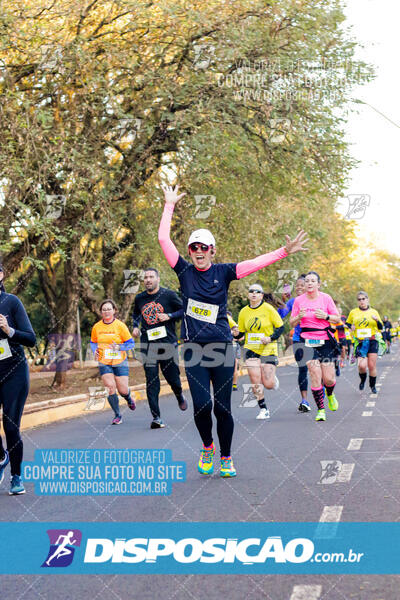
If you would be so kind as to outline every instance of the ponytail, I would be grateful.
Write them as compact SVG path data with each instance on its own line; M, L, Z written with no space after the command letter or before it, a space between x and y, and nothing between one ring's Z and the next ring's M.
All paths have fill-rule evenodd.
M271 293L264 293L263 300L263 301L268 303L272 305L275 309L280 309L285 307L285 303L278 297L275 294Z

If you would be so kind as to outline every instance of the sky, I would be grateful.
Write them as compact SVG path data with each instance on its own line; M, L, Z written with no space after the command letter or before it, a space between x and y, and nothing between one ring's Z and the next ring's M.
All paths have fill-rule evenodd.
M347 138L351 145L351 154L362 163L353 170L346 194L351 194L353 199L360 197L365 207L365 214L357 222L362 236L373 237L379 246L400 255L400 165L399 156L400 134L400 71L398 63L400 59L400 4L399 0L346 0L347 6L345 11L348 25L353 25L352 34L364 47L357 50L355 57L374 64L376 77L372 82L354 88L353 96L372 106L355 105L359 113L350 116L347 128ZM347 214L349 203L345 198L341 204L340 212ZM388 117L394 124L376 112L376 110ZM362 215L364 211L360 210L358 214Z

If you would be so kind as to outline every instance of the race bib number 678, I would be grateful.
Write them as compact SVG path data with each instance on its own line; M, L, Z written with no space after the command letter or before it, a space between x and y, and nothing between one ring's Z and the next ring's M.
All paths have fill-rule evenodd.
M219 309L218 305L203 303L189 298L186 313L193 318L201 321L215 324L217 317Z

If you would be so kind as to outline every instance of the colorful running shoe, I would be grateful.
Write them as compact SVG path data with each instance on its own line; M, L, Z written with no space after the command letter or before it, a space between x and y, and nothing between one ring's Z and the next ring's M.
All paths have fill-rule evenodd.
M127 399L127 404L129 409L133 411L134 410L136 409L136 405L134 400L133 400L131 396Z
M111 425L118 425L122 424L122 417L120 416L116 416L112 421Z
M200 457L198 465L198 469L199 473L204 474L212 474L214 469L213 459L215 452L215 446L213 442L210 447L205 447L201 450Z
M375 386L371 387L371 394L377 394L377 390Z
M326 421L326 416L325 409L322 409L317 411L317 414L315 418L315 421Z
M338 408L338 402L336 398L334 393L333 392L330 396L328 395L327 394L328 401L328 405L330 410L332 411L336 411Z
M20 476L18 475L14 475L11 480L9 495L20 495L25 493L25 489Z
M307 400L303 399L300 403L298 407L298 410L301 412L307 412L311 411L311 407Z
M232 458L230 457L221 457L221 465L220 476L223 477L235 477L237 474L233 464Z
M233 391L237 391L238 387L237 388L237 384L233 384L232 389Z
M5 469L9 463L9 454L7 450L5 450L5 455L3 459L0 463L0 485L4 478L5 470Z
M270 419L270 413L268 408L261 408L259 413L256 418L261 420L264 419Z
M150 425L151 430L152 429L155 429L164 428L165 426L164 422L162 421L160 417L155 417L157 418L154 418Z

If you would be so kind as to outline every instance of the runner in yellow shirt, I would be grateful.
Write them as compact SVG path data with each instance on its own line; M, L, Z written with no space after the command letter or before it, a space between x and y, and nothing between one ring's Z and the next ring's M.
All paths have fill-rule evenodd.
M248 295L249 304L240 311L238 320L239 338L245 335L245 359L251 383L253 384L253 392L257 399L260 411L256 419L270 419L270 414L264 396L264 389L278 389L279 382L275 374L278 361L278 353L277 340L283 332L283 321L273 306L264 301L264 290L259 284L251 284Z
M354 333L356 342L354 347L356 356L358 360L358 365L360 380L359 389L364 390L367 374L367 368L369 372L369 385L373 394L377 394L376 385L377 371L376 367L379 343L375 336L379 331L383 329L383 322L378 312L374 309L370 307L368 295L365 291L360 291L357 296L359 306L351 311L346 322L351 328Z

